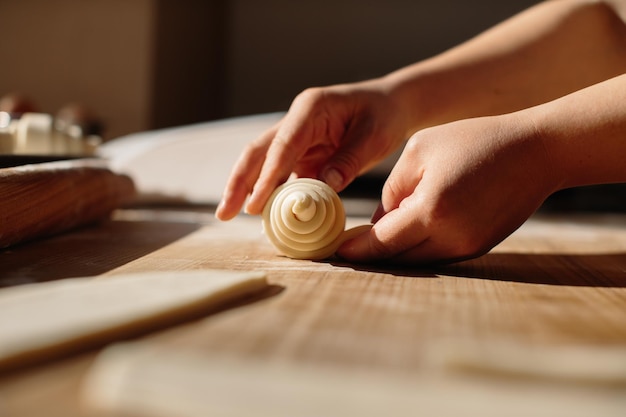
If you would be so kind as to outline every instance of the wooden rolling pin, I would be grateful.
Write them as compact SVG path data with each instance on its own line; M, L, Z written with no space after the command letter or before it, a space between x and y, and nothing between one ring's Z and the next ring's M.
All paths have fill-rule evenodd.
M106 217L116 208L131 201L135 195L135 188L130 178L116 174L107 168L106 161L95 159L79 159L26 165L0 169L0 247L6 247L37 238L59 233Z

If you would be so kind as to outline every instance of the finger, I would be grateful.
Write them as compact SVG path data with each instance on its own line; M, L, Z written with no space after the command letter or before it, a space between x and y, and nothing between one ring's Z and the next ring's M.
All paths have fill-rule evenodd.
M385 140L381 138L379 143L372 144L372 128L369 121L354 121L351 125L356 127L350 129L346 132L339 148L334 151L334 154L319 172L318 177L329 185L337 192L340 192L368 167L372 166L381 159L385 153L386 147Z
M382 203L379 203L371 218L371 223L376 223L383 217L385 213Z
M384 185L381 198L381 203L372 217L374 226L370 232L345 243L338 253L348 259L355 261L381 260L395 257L421 244L427 240L429 235L428 225L429 217L425 211L426 206L424 199L428 194L420 186L423 176L423 170L415 143L409 140L398 161L392 170Z
M246 211L251 214L259 214L276 187L286 180L293 171L296 165L310 147L315 146L317 142L325 139L315 133L315 127L318 121L311 110L299 108L297 110L289 113L281 124L270 144L257 181L246 206Z
M356 262L368 262L393 258L425 242L428 238L428 230L419 211L419 199L412 196L403 201L397 208L387 213L376 222L371 230L356 237L344 243L338 250L338 255L348 260Z
M246 198L252 191L254 185L260 173L265 157L266 152L270 145L271 140L275 135L279 125L276 125L246 147L234 165L228 181L225 187L221 201L216 210L215 216L221 220L229 220L238 214L243 206Z
M333 145L323 144L319 144L307 150L305 155L300 159L294 168L294 172L298 177L313 178L319 178L318 174L319 174L321 164L326 162L335 151L335 147Z
M418 186L422 181L424 173L423 165L419 159L419 150L409 141L395 165L391 171L383 187L381 199L382 210L378 212L378 217L399 207L402 201L412 195L419 195L416 190Z

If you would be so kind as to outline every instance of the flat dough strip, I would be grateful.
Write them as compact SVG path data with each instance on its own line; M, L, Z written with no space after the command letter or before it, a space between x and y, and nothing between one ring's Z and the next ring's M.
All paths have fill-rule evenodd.
M122 415L164 417L245 416L264 417L342 417L346 416L375 417L381 416L408 417L419 415L446 417L460 416L485 417L517 416L554 417L623 416L626 403L623 391L566 384L530 384L523 380L492 378L470 378L432 372L405 373L362 367L331 366L303 361L279 361L239 356L227 356L193 350L165 348L139 343L113 345L100 353L84 380L81 392L82 401L87 410ZM604 350L591 348L586 354L591 364Z
M346 216L342 202L336 192L329 186L322 181L306 178L301 178L289 181L278 187L271 196L262 213L264 230L271 243L283 254L291 258L316 260L331 257L344 242L369 229L372 225L365 225L345 231Z
M238 298L267 287L265 273L212 270L199 270L180 272L154 272L119 275L99 278L75 278L9 288L0 290L0 370L12 368L49 358L70 353L85 347L110 342L177 321L195 314L217 308Z

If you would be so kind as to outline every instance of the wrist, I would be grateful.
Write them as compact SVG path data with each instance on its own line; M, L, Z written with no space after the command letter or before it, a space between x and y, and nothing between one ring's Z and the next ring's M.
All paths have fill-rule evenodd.
M433 92L428 92L429 84L427 77L420 69L421 64L393 72L381 78L381 82L386 86L387 91L397 108L400 108L405 113L405 117L408 137L419 130L439 124L437 120L437 115L441 116L443 112L434 98L439 97ZM441 120L440 123L446 122Z
M484 80L476 76L476 71L472 72L467 70L451 68L444 57L435 57L390 73L384 78L396 100L402 104L409 114L411 134L422 129L458 120L489 115L502 114L492 108L494 101L482 88L478 87Z
M550 158L550 163L557 179L559 189L588 185L607 183L626 182L626 166L623 161L626 150L626 141L623 136L626 129L626 112L622 104L626 99L626 76L619 76L575 92L553 101L529 109L525 112L533 122L538 136L543 143Z
M550 139L542 125L538 123L535 110L531 108L503 115L493 116L501 120L500 126L506 126L513 129L515 133L508 137L513 141L510 146L516 156L513 162L526 170L527 187L533 187L543 199L564 187L565 181L565 175L558 161L558 153L551 144Z

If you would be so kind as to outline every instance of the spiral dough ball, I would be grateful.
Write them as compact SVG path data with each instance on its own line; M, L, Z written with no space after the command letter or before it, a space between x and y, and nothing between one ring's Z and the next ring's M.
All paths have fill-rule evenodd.
M344 207L338 195L333 189L323 182L315 179L302 178L289 181L277 188L270 198L263 211L263 225L265 233L271 242L280 252L289 257L299 259L324 259L333 255L346 238L344 231L346 219Z

